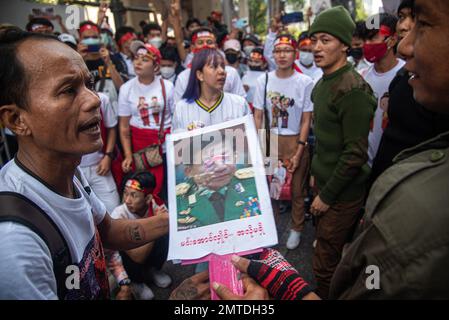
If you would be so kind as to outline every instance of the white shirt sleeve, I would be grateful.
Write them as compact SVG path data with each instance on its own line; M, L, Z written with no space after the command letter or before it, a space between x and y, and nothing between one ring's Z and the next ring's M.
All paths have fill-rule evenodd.
M232 85L230 93L232 93L240 96L244 98L246 98L246 92L243 85L242 81L236 69L231 67L230 68L226 68L226 72L227 71L231 81Z
M35 233L23 225L11 222L2 222L0 225L0 250L0 300L58 300L56 280L53 271L53 264L50 252L44 241Z
M257 80L255 91L253 99L253 107L257 109L262 110L264 109L264 105L265 97L264 98L265 92L265 88L266 74L262 74Z
M119 93L118 106L118 116L127 117L132 115L132 110L128 99L130 86L128 82L121 86Z
M304 107L303 112L313 112L314 106L313 107L313 102L311 101L311 97L312 91L314 87L314 82L310 78L310 82L309 79L308 79L305 91Z
M104 126L107 128L112 128L116 126L118 122L117 120L117 116L112 105L108 96L104 94L100 93L97 93L100 95L101 101L101 107L103 118Z
M179 74L175 84L174 93L174 102L176 103L182 99L188 83L188 76L186 75L190 75L190 72L185 71L190 69L187 69L185 70Z
M166 91L167 107L169 108L167 109L170 113L171 118L172 117L174 112L175 107L174 98L174 85L169 81L165 81Z
M276 69L276 65L273 54L274 45L277 35L276 33L269 30L268 35L267 35L264 47L264 56L268 63L268 71L272 71Z
M182 109L183 100L176 102L175 105L172 121L172 133L175 133L185 131L186 128L183 127L182 114L181 107Z

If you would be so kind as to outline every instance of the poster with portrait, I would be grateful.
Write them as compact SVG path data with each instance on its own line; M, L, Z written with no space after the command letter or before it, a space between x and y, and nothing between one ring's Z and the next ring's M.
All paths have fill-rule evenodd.
M241 252L276 245L278 240L262 156L252 116L246 117L199 129L170 135L167 139L168 182L170 229L169 260L189 260L198 259L212 253L222 255Z

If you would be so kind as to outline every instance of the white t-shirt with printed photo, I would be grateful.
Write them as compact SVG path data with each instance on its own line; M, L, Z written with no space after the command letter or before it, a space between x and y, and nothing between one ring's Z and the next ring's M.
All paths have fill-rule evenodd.
M375 70L374 65L369 67L364 75L364 79L368 82L374 92L374 94L378 101L378 106L375 113L368 139L369 139L368 155L369 157L368 163L371 167L378 150L383 133L387 123L387 113L385 108L388 108L388 90L391 82L399 70L404 66L405 62L399 59L397 65L389 71L384 73L379 73Z
M190 102L185 99L183 99L176 103L175 111L173 117L173 123L172 128L175 133L177 132L188 131L208 126L217 124L242 117L250 113L249 106L245 99L240 96L225 92L224 92L215 105L208 110L198 100Z
M108 96L100 92L98 94L100 98L101 102L101 107L102 120L105 128L114 128L117 124L117 115L112 105ZM81 160L80 167L88 167L93 166L99 163L102 159L104 155L102 150L90 154L84 155ZM108 142L104 141L103 143L105 144Z
M241 96L245 98L246 97L246 93L243 86L241 79L236 69L229 66L225 66L226 74L226 78L223 90L226 92L235 94ZM190 74L191 69L189 68L183 71L179 74L175 84L175 90L174 97L175 103L181 100L184 94L189 82Z
M160 81L161 78L157 76L151 84L147 85L140 83L137 76L121 86L119 94L118 116L124 117L131 116L130 125L137 128L159 130L161 125L164 102L162 88ZM171 120L174 109L173 90L173 84L169 81L163 79L166 93L166 107L164 129L171 128Z
M45 211L61 232L67 243L71 254L72 261L80 269L80 290L69 290L68 298L75 299L90 297L95 297L100 291L100 285L101 281L97 267L101 253L101 244L95 227L104 220L106 209L93 192L87 193L83 187L87 185L85 178L82 184L74 177L74 184L80 197L76 199L66 198L53 191L43 182L18 164L13 159L0 170L0 191L16 192L28 198ZM46 244L37 234L27 227L21 224L13 222L0 222L0 266L0 300L7 299L57 299L57 286L50 252Z
M311 101L311 93L314 86L314 82L310 77L295 71L291 77L287 78L278 78L275 71L268 73L268 81L266 93L266 106L268 110L271 132L278 135L298 135L300 132L300 126L303 112L313 112L313 104ZM253 104L255 109L264 110L264 100L266 76L263 75L258 78Z

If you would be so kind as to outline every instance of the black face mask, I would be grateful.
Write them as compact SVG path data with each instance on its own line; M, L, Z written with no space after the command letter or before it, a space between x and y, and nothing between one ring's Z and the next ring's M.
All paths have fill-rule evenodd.
M264 68L261 66L249 66L249 69L252 71L264 71Z
M226 53L225 56L226 56L226 60L227 60L229 64L233 64L237 62L239 58L239 55L235 53Z
M356 60L361 60L363 57L363 48L354 48L350 49L349 55L353 57Z

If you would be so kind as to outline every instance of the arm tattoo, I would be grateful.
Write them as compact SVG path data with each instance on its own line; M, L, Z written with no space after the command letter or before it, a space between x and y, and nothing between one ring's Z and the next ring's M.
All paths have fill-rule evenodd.
M140 224L131 224L128 228L128 233L131 240L132 241L138 243L139 243L144 240L145 236L145 234L143 228Z
M169 300L193 300L198 299L198 290L195 285L191 279L186 279L180 286L174 290L170 296Z

